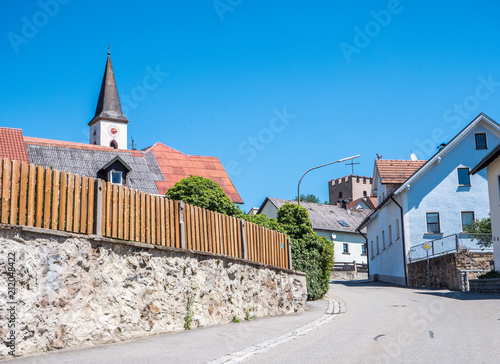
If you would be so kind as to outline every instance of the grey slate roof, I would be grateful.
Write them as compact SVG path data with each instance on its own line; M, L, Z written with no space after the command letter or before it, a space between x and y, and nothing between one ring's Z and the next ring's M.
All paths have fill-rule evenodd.
M102 148L96 149L72 148L67 146L63 146L32 144L26 141L26 147L30 163L47 167L52 167L58 170L95 178L97 177L97 172L111 160L118 155L132 170L127 174L127 186L142 191L153 194L158 194L158 190L154 181L165 181L153 152L145 153L136 151L116 150L109 148L109 151Z
M90 126L99 119L115 120L121 122L128 123L128 119L123 115L120 102L113 70L110 56L108 52L108 56L104 74L99 97L94 118L89 124Z
M359 225L372 211L364 209L355 209L347 210L335 205L328 205L305 202L301 202L301 206L307 209L312 224L312 228L316 230L336 231L343 232L356 233L356 230ZM282 199L268 197L267 200L279 209L283 205L288 203L297 204L297 201L286 200ZM337 221L345 221L349 226L347 227L342 225Z

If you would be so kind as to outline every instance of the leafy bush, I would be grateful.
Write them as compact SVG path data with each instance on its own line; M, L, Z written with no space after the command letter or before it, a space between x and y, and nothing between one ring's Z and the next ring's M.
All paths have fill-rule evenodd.
M466 231L473 234L482 234L475 236L471 236L472 240L477 242L478 245L482 248L488 248L492 246L491 225L491 217L481 219L475 219L469 228L465 228Z
M213 181L207 178L196 176L191 176L176 183L172 188L167 191L166 196L172 200L180 200L186 203L213 211L232 216L243 217L243 213L225 194L221 187Z
M491 271L484 274L478 276L479 279L487 279L496 278L500 278L500 273L499 271L491 270Z
M293 269L306 273L306 280L309 300L314 300L321 299L327 292L329 288L330 272L333 265L333 243L324 237L319 236L313 232L311 223L307 210L300 206L293 204L287 204L278 210L278 222L282 227L284 231L291 239L292 261Z
M283 228L278 222L276 219L270 218L266 215L260 214L256 215L246 215L242 218L249 222L280 232L284 233L285 232Z

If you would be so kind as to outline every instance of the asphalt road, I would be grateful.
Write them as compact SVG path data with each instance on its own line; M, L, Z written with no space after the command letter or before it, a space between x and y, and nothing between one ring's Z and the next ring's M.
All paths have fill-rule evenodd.
M350 283L337 283L332 286L331 292L345 301L347 311L331 323L294 342L284 344L254 358L245 363L500 363L500 296L477 295L468 293L444 291L431 291L394 287L371 283L360 284Z
M491 296L445 291L430 291L402 288L373 283L336 283L331 286L330 294L341 299L347 310L324 325L278 345L272 344L271 348L245 361L245 363L500 363L500 296ZM79 350L68 350L8 361L4 363L70 363L203 363L218 359L225 361L225 355L261 344L324 317L327 301L311 303L309 312L293 316L269 318L193 330Z

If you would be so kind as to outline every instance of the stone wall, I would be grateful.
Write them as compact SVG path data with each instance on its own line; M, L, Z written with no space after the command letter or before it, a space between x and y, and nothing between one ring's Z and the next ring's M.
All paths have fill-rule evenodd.
M470 292L474 293L493 294L500 294L500 279L496 278L497 279L478 279L470 280L469 283L470 288Z
M296 313L306 310L307 293L305 275L301 273L208 253L202 253L129 242L21 227L12 227L1 225L0 230L0 287L0 358L8 357L12 349L8 346L11 335L15 336L15 355L19 356L66 348L83 347L181 330L224 323L239 320Z
M483 252L464 252L453 253L431 258L429 260L431 287L447 288L454 290L461 290L462 284L459 280L459 271L468 270L490 270L490 262L493 261L493 253ZM428 286L427 260L422 260L408 264L408 278L409 286L416 287Z
M332 270L331 272L330 279L333 280L341 281L360 280L364 280L368 279L368 273L363 273L352 271L338 271Z

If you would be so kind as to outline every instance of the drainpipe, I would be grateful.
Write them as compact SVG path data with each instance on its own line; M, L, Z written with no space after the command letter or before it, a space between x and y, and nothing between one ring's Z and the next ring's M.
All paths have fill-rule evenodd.
M401 216L401 224L402 240L403 256L404 268L404 272L405 286L408 286L407 270L406 253L405 239L404 222L404 217L403 210L400 204L395 200L393 196L391 196L391 200L399 207Z
M367 261L368 275L368 280L370 277L370 265L369 260L370 262L370 257L368 249L368 240L367 236L360 231L358 231L364 238L366 242L366 249L365 249L367 257Z

